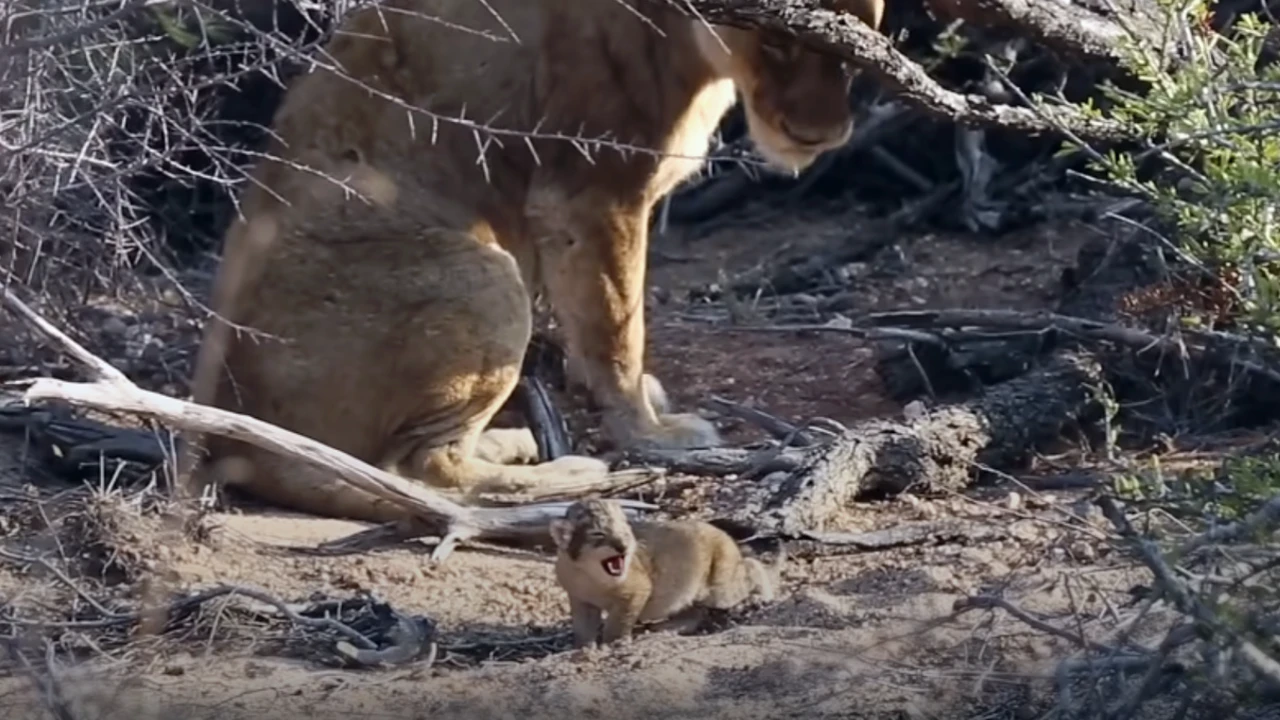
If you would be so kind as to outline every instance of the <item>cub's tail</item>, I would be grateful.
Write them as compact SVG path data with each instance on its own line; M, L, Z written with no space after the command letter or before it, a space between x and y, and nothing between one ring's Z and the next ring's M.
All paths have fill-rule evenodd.
M785 546L779 538L774 538L767 540L758 540L746 547L752 554L743 560L753 588L753 592L762 602L769 603L775 600L781 587L781 574L787 559ZM767 542L775 547L766 552L761 552L751 545Z
M712 525L724 532L733 540L743 554L743 567L748 583L751 587L751 593L765 602L773 602L781 586L781 573L787 559L785 546L781 539L775 536L762 536L751 523L728 518L715 518L707 521Z

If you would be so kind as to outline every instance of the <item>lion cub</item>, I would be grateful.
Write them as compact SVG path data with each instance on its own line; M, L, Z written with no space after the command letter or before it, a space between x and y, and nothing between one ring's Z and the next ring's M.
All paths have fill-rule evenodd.
M563 519L552 520L549 530L557 547L556 578L569 596L575 648L595 644L603 622L603 642L607 644L630 637L635 624L665 621L665 629L684 629L698 622L707 609L728 610L755 594L765 603L774 600L777 574L784 559L781 554L769 568L755 558L744 557L733 539L721 529L702 521L629 522L618 503L593 497L572 504Z

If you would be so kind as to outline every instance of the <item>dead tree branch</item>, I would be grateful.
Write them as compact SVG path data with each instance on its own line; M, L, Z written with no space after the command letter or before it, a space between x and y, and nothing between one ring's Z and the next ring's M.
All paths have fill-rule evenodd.
M1119 124L1086 118L1071 108L1048 108L1032 109L995 103L980 95L964 95L947 89L931 78L925 70L897 50L890 39L851 15L837 13L823 8L819 0L687 0L671 3L675 7L713 23L735 26L762 27L794 33L800 40L857 64L911 105L930 115L970 126L996 127L1034 134L1056 132L1059 127L1066 127L1082 138L1098 140L1122 139L1128 135Z
M961 328L970 327L1029 332L1059 332L1079 338L1107 342L1139 352L1154 351L1168 353L1175 357L1202 356L1280 384L1280 370L1250 359L1245 353L1257 341L1245 336L1234 336L1221 332L1211 335L1193 332L1158 335L1141 329L1049 312L1022 312L1010 310L973 310L951 309L876 313L868 315L863 321L881 331L897 326L917 331L921 328Z

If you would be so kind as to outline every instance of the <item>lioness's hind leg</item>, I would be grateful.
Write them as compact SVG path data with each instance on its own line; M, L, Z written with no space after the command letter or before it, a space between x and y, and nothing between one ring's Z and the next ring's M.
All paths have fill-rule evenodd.
M536 489L552 489L558 487L567 491L583 483L595 483L607 476L609 471L607 464L600 460L584 456L568 455L540 464L536 440L528 429L493 428L485 431L477 443L472 479L468 484L473 492L500 492L516 493Z
M583 456L563 456L552 461L533 465L510 465L491 462L476 455L459 453L456 446L425 448L417 454L410 466L415 468L412 474L419 475L433 484L446 485L467 493L521 493L536 490L542 491L575 490L585 484L593 484L607 478L609 471L608 465L600 460Z
M539 459L537 443L532 432L526 428L491 428L484 431L477 442L475 452L477 459L496 464L533 464Z

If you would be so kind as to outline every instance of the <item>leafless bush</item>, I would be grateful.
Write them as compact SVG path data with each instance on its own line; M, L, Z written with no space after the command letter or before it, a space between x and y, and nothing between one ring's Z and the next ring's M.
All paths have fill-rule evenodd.
M0 214L3 260L16 279L42 294L65 299L124 288L143 270L171 274L175 255L200 249L223 227L233 209L234 188L243 180L274 108L266 100L279 96L289 76L304 68L303 59L343 7L268 0L18 0L0 6L0 191L6 199Z

